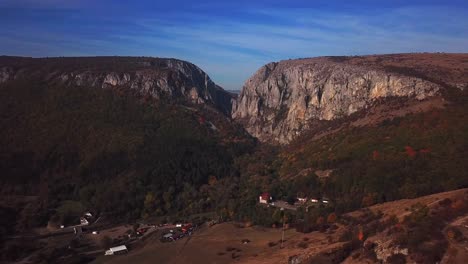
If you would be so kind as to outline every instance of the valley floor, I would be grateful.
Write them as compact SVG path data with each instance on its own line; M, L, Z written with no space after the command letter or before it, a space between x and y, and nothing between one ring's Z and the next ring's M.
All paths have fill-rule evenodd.
M320 254L332 254L342 249L344 244L339 238L345 230L345 226L338 224L337 230L322 232L300 233L291 228L285 231L285 238L284 247L280 249L281 229L257 227L259 226L241 228L232 223L222 223L211 227L203 226L191 236L171 243L161 243L159 239L161 235L158 231L146 240L143 247L130 251L127 255L115 256L99 256L94 263L260 263L287 263L291 257L296 256L304 261ZM447 198L454 200L461 199L467 194L468 188L454 191L440 193L413 199L406 199L375 205L368 208L374 212L381 211L385 216L394 215L401 219L408 215L412 206L418 203L431 207L436 205L441 201ZM468 255L468 248L465 242L457 243L451 242L442 263L466 263ZM451 225L459 227L464 234L468 233L467 215L456 219ZM343 262L348 263L358 263L364 259L353 259L351 255ZM359 217L363 210L347 214L353 217ZM241 242L246 239L251 242L245 244ZM378 239L379 233L373 238Z

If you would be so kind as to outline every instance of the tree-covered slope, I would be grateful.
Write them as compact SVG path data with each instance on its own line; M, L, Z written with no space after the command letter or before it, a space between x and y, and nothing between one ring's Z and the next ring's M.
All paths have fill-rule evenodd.
M144 216L183 213L195 213L213 210L215 205L206 195L199 192L200 186L207 185L210 178L214 181L235 176L232 159L252 148L254 141L243 130L210 106L166 103L150 98L137 97L124 89L97 89L93 87L79 87L47 82L40 78L30 78L6 81L0 88L0 151L1 195L25 195L40 196L32 212L22 212L29 217L25 227L43 224L54 215L54 209L62 206L64 201L71 200L80 202L84 208L119 216L115 219L138 218ZM145 203L145 199L151 199L151 203Z
M269 191L276 198L293 200L299 195L318 198L327 197L332 201L332 210L340 213L382 202L405 198L413 198L433 193L467 187L468 183L467 151L468 147L468 106L467 101L468 95L466 90L450 89L444 96L445 102L443 106L425 111L387 118L363 125L356 125L352 121L363 120L363 116L353 117L339 121L327 121L317 125L321 128L307 132L301 137L284 147L272 147L276 152L269 150L244 157L243 162L250 165L242 166L242 173L249 183L245 185L251 190ZM263 163L254 165L254 160L259 160L261 155ZM359 114L366 116L369 111Z

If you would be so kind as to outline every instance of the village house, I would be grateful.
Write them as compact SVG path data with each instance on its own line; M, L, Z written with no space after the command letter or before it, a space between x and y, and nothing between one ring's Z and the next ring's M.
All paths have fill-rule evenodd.
M89 223L89 221L84 217L80 217L80 225L88 225Z
M266 204L270 203L272 199L272 198L269 193L265 192L266 193L262 193L259 197L259 203Z
M94 217L93 217L92 213L91 213L88 211L84 213L82 217L80 217L80 225L88 225L92 222L93 222Z
M297 199L298 203L299 203L303 204L307 202L308 198L303 196L298 196Z
M322 198L322 203L327 204L329 203L329 199L325 197Z

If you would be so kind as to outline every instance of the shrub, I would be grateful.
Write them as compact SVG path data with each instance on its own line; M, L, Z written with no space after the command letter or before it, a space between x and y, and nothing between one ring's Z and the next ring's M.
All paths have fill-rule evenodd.
M297 246L300 248L305 249L308 247L308 243L307 243L303 241L302 241L300 242L299 242Z
M344 242L351 241L353 238L353 233L351 229L349 228L347 229L341 234L339 238L339 242Z
M273 242L268 242L268 246L271 247L275 246L279 243Z
M326 232L329 227L329 225L323 224L325 225L320 225L318 229L318 231L322 233Z
M103 249L107 249L112 246L113 240L108 236L104 236L100 239L99 243L102 249L103 247Z
M335 223L337 219L337 217L335 213L332 213L328 215L327 219L327 223Z
M296 223L295 226L297 232L305 233L309 233L315 230L316 230L317 227L315 225L311 224L310 223L305 221L301 221L301 222Z
M451 206L454 210L455 212L459 212L464 210L466 208L466 204L463 200L459 199L457 200L451 204Z
M464 240L464 236L462 232L456 227L449 227L446 232L447 236L450 240L455 240L453 241L462 242L460 241Z
M452 204L452 200L448 198L446 198L444 199L440 201L439 200L439 205L443 207L448 207Z
M448 245L447 241L441 240L434 242L430 243L424 243L418 246L417 251L416 250L418 257L422 260L419 262L426 263L439 263L444 255L446 251Z
M361 255L361 253L359 252L357 252L353 254L352 257L354 259L356 259L360 257Z
M36 250L41 247L34 242L33 242L21 239L19 240L15 240L9 241L4 244L2 249L0 253L0 262L5 261L7 261L4 263L13 262L22 258L26 256L35 250Z
M228 246L227 248L226 246L226 251L229 252L237 250L236 249L236 248Z
M406 264L406 257L402 254L398 253L400 254L395 254L386 259L389 264Z
M380 221L373 221L364 226L365 232L368 236L376 233L377 231L382 225Z
M321 216L317 219L316 224L319 225L323 225L325 222L325 218Z

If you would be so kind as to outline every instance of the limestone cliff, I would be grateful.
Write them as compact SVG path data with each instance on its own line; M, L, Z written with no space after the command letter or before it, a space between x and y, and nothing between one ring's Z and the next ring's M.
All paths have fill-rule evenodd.
M195 65L188 62L175 59L124 57L50 58L44 58L36 59L28 58L0 57L0 84L12 80L38 77L42 80L52 83L58 83L70 86L83 86L107 89L127 89L141 96L150 96L156 99L170 101L182 100L197 104L211 104L225 114L230 115L232 95L215 84L208 75Z
M347 116L357 111L370 107L375 101L387 97L397 97L421 100L437 95L441 89L440 85L422 78L386 70L382 67L374 67L349 63L344 59L320 58L290 60L270 63L262 67L250 78L246 82L233 108L232 117L242 123L251 134L263 141L274 141L282 143L290 142L293 138L309 127L312 120L332 120Z

